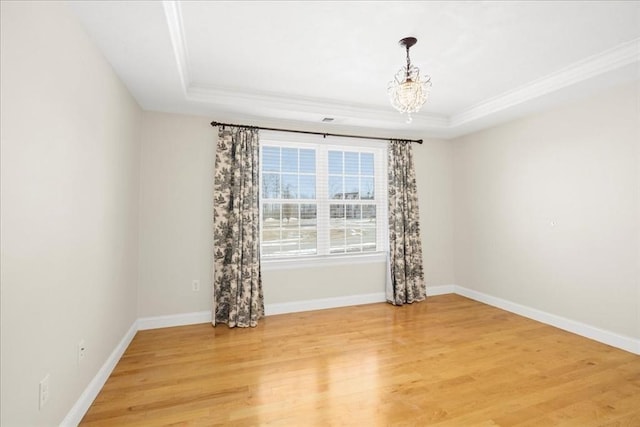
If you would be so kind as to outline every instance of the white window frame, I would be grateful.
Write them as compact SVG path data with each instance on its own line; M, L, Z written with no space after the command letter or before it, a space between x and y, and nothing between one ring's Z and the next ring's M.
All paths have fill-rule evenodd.
M388 249L387 180L387 145L385 141L365 140L358 140L334 137L326 138L314 135L304 135L270 131L261 131L260 140L261 147L268 146L274 146L309 149L312 144L316 150L316 197L315 202L317 206L317 255L266 257L261 259L262 270L270 270L326 266L330 265L353 264L377 262L386 260ZM327 234L329 230L329 205L333 203L328 198L328 190L327 186L320 185L320 171L328 178L328 154L329 150L348 151L351 149L374 154L375 180L375 200L349 200L347 203L376 205L376 251L361 253L352 253L330 254L328 249L329 241ZM260 216L263 211L263 201L260 197ZM262 178L262 169L259 176ZM262 226L260 232L262 238ZM260 185L262 190L262 179Z

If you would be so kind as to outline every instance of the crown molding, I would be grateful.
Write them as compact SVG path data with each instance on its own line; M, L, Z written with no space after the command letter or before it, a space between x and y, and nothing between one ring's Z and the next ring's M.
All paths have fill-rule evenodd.
M372 122L381 127L403 128L404 123L393 109L379 106L351 103L342 103L331 100L287 95L262 91L249 91L237 88L205 86L194 83L190 78L188 51L184 34L180 2L175 0L162 0L177 69L180 77L184 99L190 102L215 106L217 110L227 110L239 112L248 112L256 116L311 121L327 116L335 117L344 122L349 121L355 124L367 124ZM640 37L572 64L558 71L520 87L466 108L449 116L419 113L414 115L411 127L415 130L432 131L444 135L454 136L465 126L473 122L479 124L498 113L503 113L514 107L553 93L601 75L640 61Z
M162 3L172 44L173 51L176 64L182 86L183 93L185 93L189 87L190 83L189 63L188 58L188 52L184 35L184 29L182 15L180 5L178 1L170 0L164 0Z
M640 38L619 45L613 48L575 63L557 72L545 76L519 88L482 102L452 115L450 119L450 126L454 128L475 120L481 119L489 115L557 91L600 75L640 61Z
M349 103L341 103L329 100L304 97L298 97L266 92L249 92L234 88L206 87L193 83L190 76L187 45L185 40L180 2L173 0L163 0L163 6L168 29L172 44L176 67L179 73L184 97L187 101L212 104L220 108L228 108L234 110L242 110L247 105L251 105L254 110L271 111L273 116L279 112L292 112L298 115L305 113L314 115L338 117L344 119L355 118L383 122L395 127L402 123L397 112L390 109L385 109L368 105ZM445 129L449 127L449 120L446 116L415 114L412 125L416 127L434 129Z
M404 124L404 117L394 110L360 104L338 102L314 98L290 96L273 93L259 92L247 92L233 89L204 87L191 84L186 93L186 98L191 101L212 103L216 105L233 109L245 109L248 104L252 109L267 110L274 112L288 112L298 114L305 114L323 117L328 116L344 119L359 118L357 119L373 120L399 127ZM421 114L414 114L411 126L438 129L445 129L449 127L449 119L444 116Z

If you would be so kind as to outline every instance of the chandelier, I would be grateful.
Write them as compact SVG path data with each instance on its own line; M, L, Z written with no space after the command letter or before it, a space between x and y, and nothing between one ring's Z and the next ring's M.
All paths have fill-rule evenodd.
M419 69L411 64L409 53L409 49L417 43L417 39L413 37L407 37L400 40L398 43L406 48L406 66L403 66L396 74L393 80L389 82L388 89L391 105L401 113L407 113L407 123L411 123L412 119L411 114L419 111L426 101L432 85L430 76L421 77Z

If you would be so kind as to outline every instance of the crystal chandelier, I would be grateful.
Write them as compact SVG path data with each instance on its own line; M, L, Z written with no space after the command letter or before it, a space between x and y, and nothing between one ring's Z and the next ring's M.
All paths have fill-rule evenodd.
M396 74L393 80L389 82L388 89L391 105L401 113L407 113L407 123L411 123L412 119L411 114L419 111L427 99L432 85L430 76L421 77L419 69L411 64L409 53L409 49L417 43L417 39L413 37L408 37L400 40L398 44L405 46L407 63Z

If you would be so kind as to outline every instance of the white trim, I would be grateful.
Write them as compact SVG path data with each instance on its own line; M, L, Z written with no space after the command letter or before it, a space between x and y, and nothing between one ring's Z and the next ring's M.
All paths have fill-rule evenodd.
M186 91L186 100L191 101L208 103L225 110L233 110L240 111L248 105L278 112L290 112L311 114L318 117L318 121L329 111L332 117L352 118L356 111L358 118L368 119L380 123L385 123L390 127L396 127L405 121L396 110L383 106L375 106L350 102L346 103L327 99L286 95L265 91L255 91L249 92L240 88L209 86L190 84ZM412 125L419 125L426 128L445 129L449 127L449 118L441 115L423 113L413 117Z
M177 70L179 74L183 92L186 96L187 91L190 86L190 74L188 65L189 61L184 34L182 14L179 1L171 0L163 0L163 6L174 53L174 57L176 61Z
M580 322L533 308L516 303L457 285L454 285L455 293L468 298L535 320L614 347L636 354L640 355L640 340L605 330Z
M77 426L80 422L101 390L104 385L122 356L134 337L138 329L138 322L134 321L133 323L89 384L87 386L61 423L60 426Z
M379 293L365 294L338 297L298 301L282 303L268 304L265 307L265 316L289 313L327 309L366 304L384 302L386 301L384 292Z
M211 315L211 310L207 311L204 311L167 315L142 318L138 319L138 330L145 330L188 325L204 323L210 323L212 318Z
M518 105L524 104L594 78L623 68L640 61L640 37L620 44L609 49L573 63L557 71L499 95L465 107L448 115L429 114L424 112L416 114L411 125L411 133L415 135L426 132L435 137L452 138L465 133L463 126L477 121L484 120ZM189 101L202 102L217 106L223 111L228 110L242 111L248 105L264 110L270 110L281 115L294 114L307 120L320 120L329 110L334 117L352 120L355 118L377 123L378 127L398 130L400 120L397 112L385 105L372 105L352 103L344 103L322 98L300 97L286 96L278 93L263 91L248 91L232 87L201 86L190 82L188 76L182 80L186 82L185 99ZM184 55L180 53L180 22L174 13L167 12L169 26L173 42L178 70L184 70ZM165 4L165 10L170 9L170 5ZM184 73L188 75L188 69Z
M343 265L381 263L386 261L386 254L383 252L374 252L366 254L355 254L333 255L283 258L265 259L261 260L261 265L262 271L281 270L303 268L314 268L330 266Z
M493 98L485 100L456 113L450 117L449 128L455 128L471 121L480 119L497 112L579 83L586 80L640 61L640 38L637 38L583 60L574 63L558 71L513 90Z

